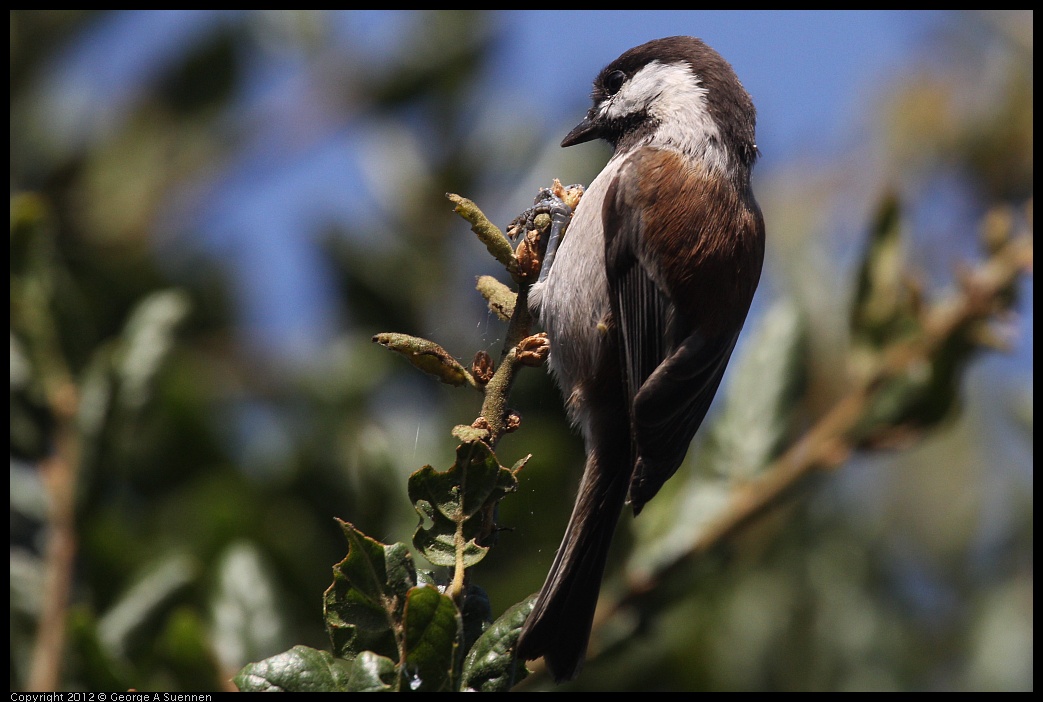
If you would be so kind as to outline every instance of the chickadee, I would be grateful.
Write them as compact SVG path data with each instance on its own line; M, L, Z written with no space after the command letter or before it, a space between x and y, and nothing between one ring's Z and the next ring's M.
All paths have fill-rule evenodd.
M561 143L565 147L601 138L614 147L613 156L585 193L543 279L532 288L532 304L551 342L549 365L564 396L569 417L583 434L588 456L575 505L561 545L517 644L517 654L526 660L542 656L557 682L574 678L582 667L611 539L626 500L637 514L678 468L716 393L759 282L764 250L764 223L749 182L758 151L755 141L755 107L729 64L700 39L679 36L656 40L628 50L602 70L593 82L593 107Z

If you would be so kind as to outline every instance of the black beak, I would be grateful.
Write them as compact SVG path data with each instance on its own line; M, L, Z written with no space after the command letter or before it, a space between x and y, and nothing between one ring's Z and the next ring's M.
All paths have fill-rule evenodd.
M594 121L589 113L575 128L568 133L561 143L562 148L590 141L600 137L600 125Z

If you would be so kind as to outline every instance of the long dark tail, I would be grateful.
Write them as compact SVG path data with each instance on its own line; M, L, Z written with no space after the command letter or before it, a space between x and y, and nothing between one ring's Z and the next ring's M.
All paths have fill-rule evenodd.
M588 456L576 503L561 545L534 607L522 630L517 649L519 657L532 660L541 656L557 682L573 679L579 673L584 660L610 544L627 495L632 465L628 427L622 411L622 426L603 427L588 449Z

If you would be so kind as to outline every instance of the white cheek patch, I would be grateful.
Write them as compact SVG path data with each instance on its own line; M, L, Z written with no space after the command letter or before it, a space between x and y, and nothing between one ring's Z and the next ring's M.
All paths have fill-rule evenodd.
M660 125L645 144L674 148L695 158L707 167L729 172L728 155L720 145L720 135L717 125L709 113L707 103L707 90L697 76L693 74L686 64L664 64L654 60L637 72L614 96L603 102L600 108L600 116L612 120L643 112Z

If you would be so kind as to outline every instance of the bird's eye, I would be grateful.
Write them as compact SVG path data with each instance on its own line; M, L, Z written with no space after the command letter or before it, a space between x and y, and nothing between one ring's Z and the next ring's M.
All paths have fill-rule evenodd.
M614 95L620 90L626 78L626 74L623 72L618 70L612 72L605 78L604 85L606 91L609 96Z

